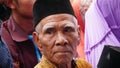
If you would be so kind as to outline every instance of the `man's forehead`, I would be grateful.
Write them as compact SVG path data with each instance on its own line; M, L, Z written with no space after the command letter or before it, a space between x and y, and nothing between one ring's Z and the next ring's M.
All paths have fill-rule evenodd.
M75 17L69 14L54 14L56 15L51 15L46 17L42 20L41 20L37 26L40 26L37 28L41 28L40 29L44 27L42 26L48 27L52 27L50 26L54 27L52 26L56 25L60 24L58 25L62 24L66 25L64 24L69 25L77 25L77 22ZM64 22L63 23L63 21L64 21ZM71 23L73 24L70 24Z
M69 21L66 21L62 23L51 22L47 23L44 25L43 24L43 29L51 28L54 27L58 26L59 27L67 27L67 26L71 27L75 27L75 24L74 23Z

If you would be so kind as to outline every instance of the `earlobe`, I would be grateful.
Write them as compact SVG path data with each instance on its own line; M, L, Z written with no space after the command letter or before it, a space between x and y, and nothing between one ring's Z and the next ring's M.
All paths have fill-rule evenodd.
M37 36L38 38L38 33L34 32L32 34L34 42L36 43L38 41Z

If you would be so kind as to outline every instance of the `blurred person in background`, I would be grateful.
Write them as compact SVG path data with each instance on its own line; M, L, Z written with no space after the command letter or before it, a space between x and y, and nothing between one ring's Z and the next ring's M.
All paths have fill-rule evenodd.
M83 19L84 22L85 20L85 14L87 10L88 10L90 6L93 1L94 0L81 0L80 5L80 6L79 10L81 15Z
M1 25L0 27L0 68L13 68L12 61L12 57L11 56L8 48L4 43L1 38ZM1 24L4 19L2 16L3 12L2 13L3 7L2 5L4 0L0 0L0 26Z
M14 68L32 68L39 62L40 56L39 51L36 47L32 41L28 36L31 35L34 29L33 28L33 16L32 11L33 5L35 1L36 0L5 0L5 5L11 9L11 15L8 20L7 20L2 23L1 30L1 37L6 45L7 45L9 49L13 60L13 64Z

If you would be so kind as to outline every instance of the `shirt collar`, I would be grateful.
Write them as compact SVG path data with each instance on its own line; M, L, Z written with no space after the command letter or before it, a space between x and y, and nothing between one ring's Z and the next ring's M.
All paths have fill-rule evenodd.
M58 68L54 65L48 60L46 58L43 54L41 60L40 58L40 63L39 63L33 68ZM73 61L75 61L74 58ZM75 66L74 68L76 68Z
M46 56L42 56L41 60L40 58L40 63L39 63L34 67L37 68L58 68L50 62L44 57Z
M16 23L13 17L14 16L11 16L8 22L8 25L10 26L8 26L10 34L11 34L12 39L18 42L20 42L24 41L28 39L28 34Z

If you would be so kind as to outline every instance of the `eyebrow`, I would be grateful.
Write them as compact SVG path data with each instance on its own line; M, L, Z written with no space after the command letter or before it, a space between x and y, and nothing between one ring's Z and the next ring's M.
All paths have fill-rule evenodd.
M68 23L70 24L66 24L65 27L73 27L74 28L76 26L72 23Z
M49 23L44 25L42 29L42 31L44 31L50 28L54 28L53 24L54 26L54 23L53 22L49 22ZM70 27L74 28L75 26L75 24L73 23L68 22L68 24L65 24L64 28L65 27Z
M44 25L42 29L42 31L44 31L50 28L53 28L54 27L52 23L51 25L52 22L49 23Z

